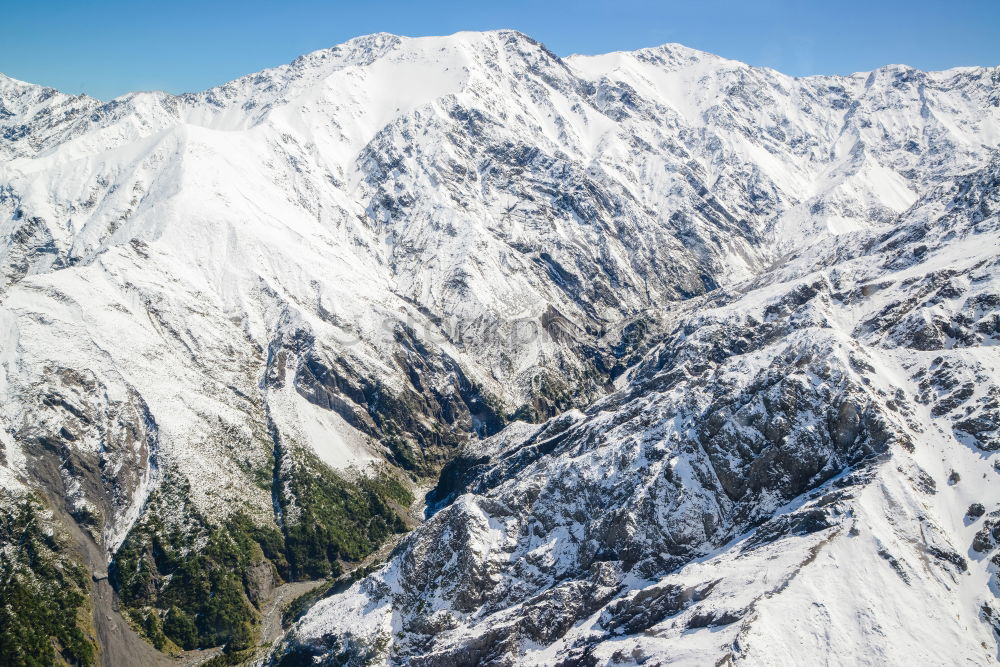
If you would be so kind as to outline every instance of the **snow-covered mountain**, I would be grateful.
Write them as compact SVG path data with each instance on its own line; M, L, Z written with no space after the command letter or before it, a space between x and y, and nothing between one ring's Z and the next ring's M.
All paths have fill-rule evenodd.
M1000 446L1000 319L996 277L1000 274L1000 164L994 163L921 201L887 231L858 233L815 244L771 272L685 303L675 329L636 366L621 389L582 412L570 412L540 425L519 424L465 448L448 468L432 498L451 502L403 541L385 567L345 592L322 601L299 623L284 656L289 665L304 657L377 657L417 665L536 664L993 664L996 660L999 520L996 470L989 458Z
M0 552L44 614L49 576L29 564L14 535L26 524L43 526L38 549L55 563L81 562L98 576L72 584L95 610L94 636L57 636L58 646L96 644L105 665L122 645L140 651L128 624L160 649L253 646L266 602L280 582L329 576L416 523L407 507L430 486L428 520L405 538L382 569L314 607L270 659L287 663L318 656L425 664L786 663L836 654L852 662L936 664L960 655L974 665L995 661L1000 614L995 554L998 381L1000 69L964 68L930 74L899 65L847 77L794 78L675 45L600 56L557 57L524 34L502 31L427 38L370 35L198 94L135 93L106 103L0 77L0 485L8 506L25 508L0 526ZM98 593L120 600L128 625Z

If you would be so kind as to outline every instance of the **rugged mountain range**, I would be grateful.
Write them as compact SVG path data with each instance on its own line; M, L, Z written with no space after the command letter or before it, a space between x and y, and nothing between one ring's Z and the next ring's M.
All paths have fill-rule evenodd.
M199 94L135 93L106 103L0 77L0 492L9 511L0 518L0 656L14 664L27 648L54 661L154 664L181 650L225 646L231 659L289 664L649 664L948 663L992 664L998 658L1000 505L994 461L1000 423L1000 69L970 67L929 74L899 65L847 77L792 78L672 44L629 53L559 58L522 33L502 31L415 39L372 34ZM335 576L409 530L383 566L315 604L270 651L260 649L262 612L281 583Z

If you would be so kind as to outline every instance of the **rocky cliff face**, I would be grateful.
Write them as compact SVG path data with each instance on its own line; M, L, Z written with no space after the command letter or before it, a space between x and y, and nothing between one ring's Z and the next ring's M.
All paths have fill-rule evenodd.
M857 233L814 244L769 272L685 304L677 326L632 370L618 391L586 408L536 426L518 424L485 441L469 443L432 494L437 512L402 543L382 570L314 607L279 654L278 664L297 664L303 657L374 658L406 664L649 664L690 659L701 664L810 662L837 653L847 662L963 661L990 665L998 653L991 623L997 587L993 524L980 518L978 498L996 506L996 473L988 458L997 441L997 313L976 305L994 299L998 266L997 163L934 192L897 219L889 231ZM918 630L934 617L969 619L924 634Z
M505 31L415 39L373 34L196 95L132 94L104 104L0 77L0 396L0 481L8 493L48 505L107 553L110 576L133 626L160 649L252 645L263 599L279 581L331 575L403 530L413 484L431 484L427 522L406 539L383 570L313 609L273 659L343 656L405 662L634 662L715 651L719 660L757 660L808 638L818 652L841 640L868 651L877 622L908 622L921 610L964 620L939 634L941 651L959 641L973 663L997 654L988 619L1000 618L990 590L990 453L997 448L996 150L1000 133L999 72L975 67L928 74L898 65L848 77L791 78L674 45L634 52L560 59L523 34ZM884 603L844 593L826 604L828 577L894 590ZM816 637L817 612L815 602L836 632ZM919 640L913 631L892 635L900 650ZM981 503L986 519L962 519L971 503ZM802 627L773 626L787 611Z

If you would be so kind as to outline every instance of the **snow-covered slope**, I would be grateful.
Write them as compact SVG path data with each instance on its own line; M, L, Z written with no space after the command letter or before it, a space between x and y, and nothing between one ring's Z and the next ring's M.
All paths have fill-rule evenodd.
M278 654L281 665L315 657L425 665L586 664L935 664L994 664L998 657L1000 496L991 455L1000 448L1000 299L996 277L1000 274L1000 161L919 201L886 232L857 232L817 243L768 273L684 304L677 327L633 369L622 389L580 412L567 413L540 426L516 425L487 440L472 443L448 466L432 498L447 505L405 539L381 570L313 607Z
M630 461L607 414L639 410L629 429L639 443L680 433L677 414L698 415L746 390L753 377L785 373L788 360L754 328L734 368L720 366L698 391L684 389L648 414L637 407L650 392L658 354L704 354L693 339L675 350L678 326L711 327L728 350L731 322L815 271L852 273L839 281L862 288L874 250L863 241L923 223L940 231L960 174L989 178L1000 137L1000 70L974 67L929 74L898 65L848 77L793 78L674 45L634 52L560 59L524 34L501 31L415 39L372 34L198 94L134 93L106 103L0 77L0 482L11 494L39 488L102 544L126 601L162 616L172 579L150 545L168 534L182 560L221 526L249 525L280 536L239 568L273 567L266 581L322 574L375 548L391 530L382 520L404 497L372 482L403 472L416 481L452 473L481 446L500 461L526 437L523 422L555 418L616 447L588 455ZM703 511L697 497L716 504L714 523L689 533L686 552L636 541L638 560L653 558L661 575L761 521L811 487L811 478L761 476L734 459L723 502L678 461L676 477L625 466L613 500L596 495L613 513ZM814 416L877 391L846 360L854 343L880 350L925 330L932 346L958 340L929 304L905 315L887 302L883 313L832 304L809 324L767 334L793 349L812 349L837 382L812 388L802 409ZM823 470L853 465L862 454L895 451L888 436L877 444L816 445ZM613 482L587 478L593 462L560 456L540 459L596 490ZM345 528L341 492L358 499L376 518ZM968 247L942 233L942 248L987 258L996 249L978 240ZM878 420L886 434L915 434L916 425L894 423L879 398ZM900 379L902 359L877 353L867 362ZM434 501L444 506L461 487L443 483ZM976 322L997 310L987 294L974 312ZM963 415L974 431L996 417ZM990 349L983 346L980 375L990 376ZM259 608L256 588L247 584L247 603ZM500 484L516 467L489 476ZM462 499L439 516L470 505Z

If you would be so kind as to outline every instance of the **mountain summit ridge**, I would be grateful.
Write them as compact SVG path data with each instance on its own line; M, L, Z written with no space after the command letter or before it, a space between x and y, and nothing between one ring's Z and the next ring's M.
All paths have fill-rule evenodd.
M891 67L848 77L795 78L676 46L561 59L521 32L499 31L438 38L362 37L196 94L134 93L106 102L0 79L0 494L23 513L0 526L0 548L28 592L49 585L12 537L23 521L67 538L36 546L55 562L105 573L127 620L94 602L103 649L163 650L219 646L252 651L267 601L284 582L334 576L416 525L427 489L427 520L402 541L383 568L315 607L267 660L328 659L341 654L415 664L452 664L464 655L495 664L620 662L698 655L758 665L808 640L816 657L832 650L807 623L786 634L755 614L805 613L795 581L822 588L809 559L858 559L878 575L849 571L921 611L920 595L970 622L967 640L950 624L933 650L956 644L972 664L986 664L997 610L993 529L997 382L996 185L1000 127L1000 68L934 72ZM835 621L862 656L876 644L856 618L913 618L861 595L836 598ZM758 586L772 559L782 560L777 588ZM96 601L91 585L61 581L59 588ZM892 644L912 659L913 634L899 633ZM57 641L87 652L70 624ZM712 585L708 561L725 576Z
M185 97L201 95L262 74L281 71L319 59L324 55L347 49L352 50L381 50L389 43L394 46L408 41L423 40L443 41L456 39L462 36L513 36L531 43L543 44L520 30L502 28L483 31L458 31L449 35L429 36L409 36L384 31L360 35L335 45L316 49L300 55L288 62L262 69L201 90L172 93L159 89L131 90L106 100L83 94L72 95L53 87L21 80L0 72L0 78L10 83L41 88L72 97L83 97L103 103L113 102L129 96L145 93L154 93L172 97ZM738 64L753 69L767 70L783 74L779 69L767 66L751 65L738 59L725 57L678 42L666 42L651 46L596 53L571 53L561 57L550 51L556 59L569 60L633 54L654 54L658 52L679 53ZM844 74L829 74L783 75L795 79L821 78L825 79L850 78L867 75L880 70L903 69L935 74L996 70L999 66L979 65L964 65L935 70L925 70L903 63L890 63L871 70L861 70Z

